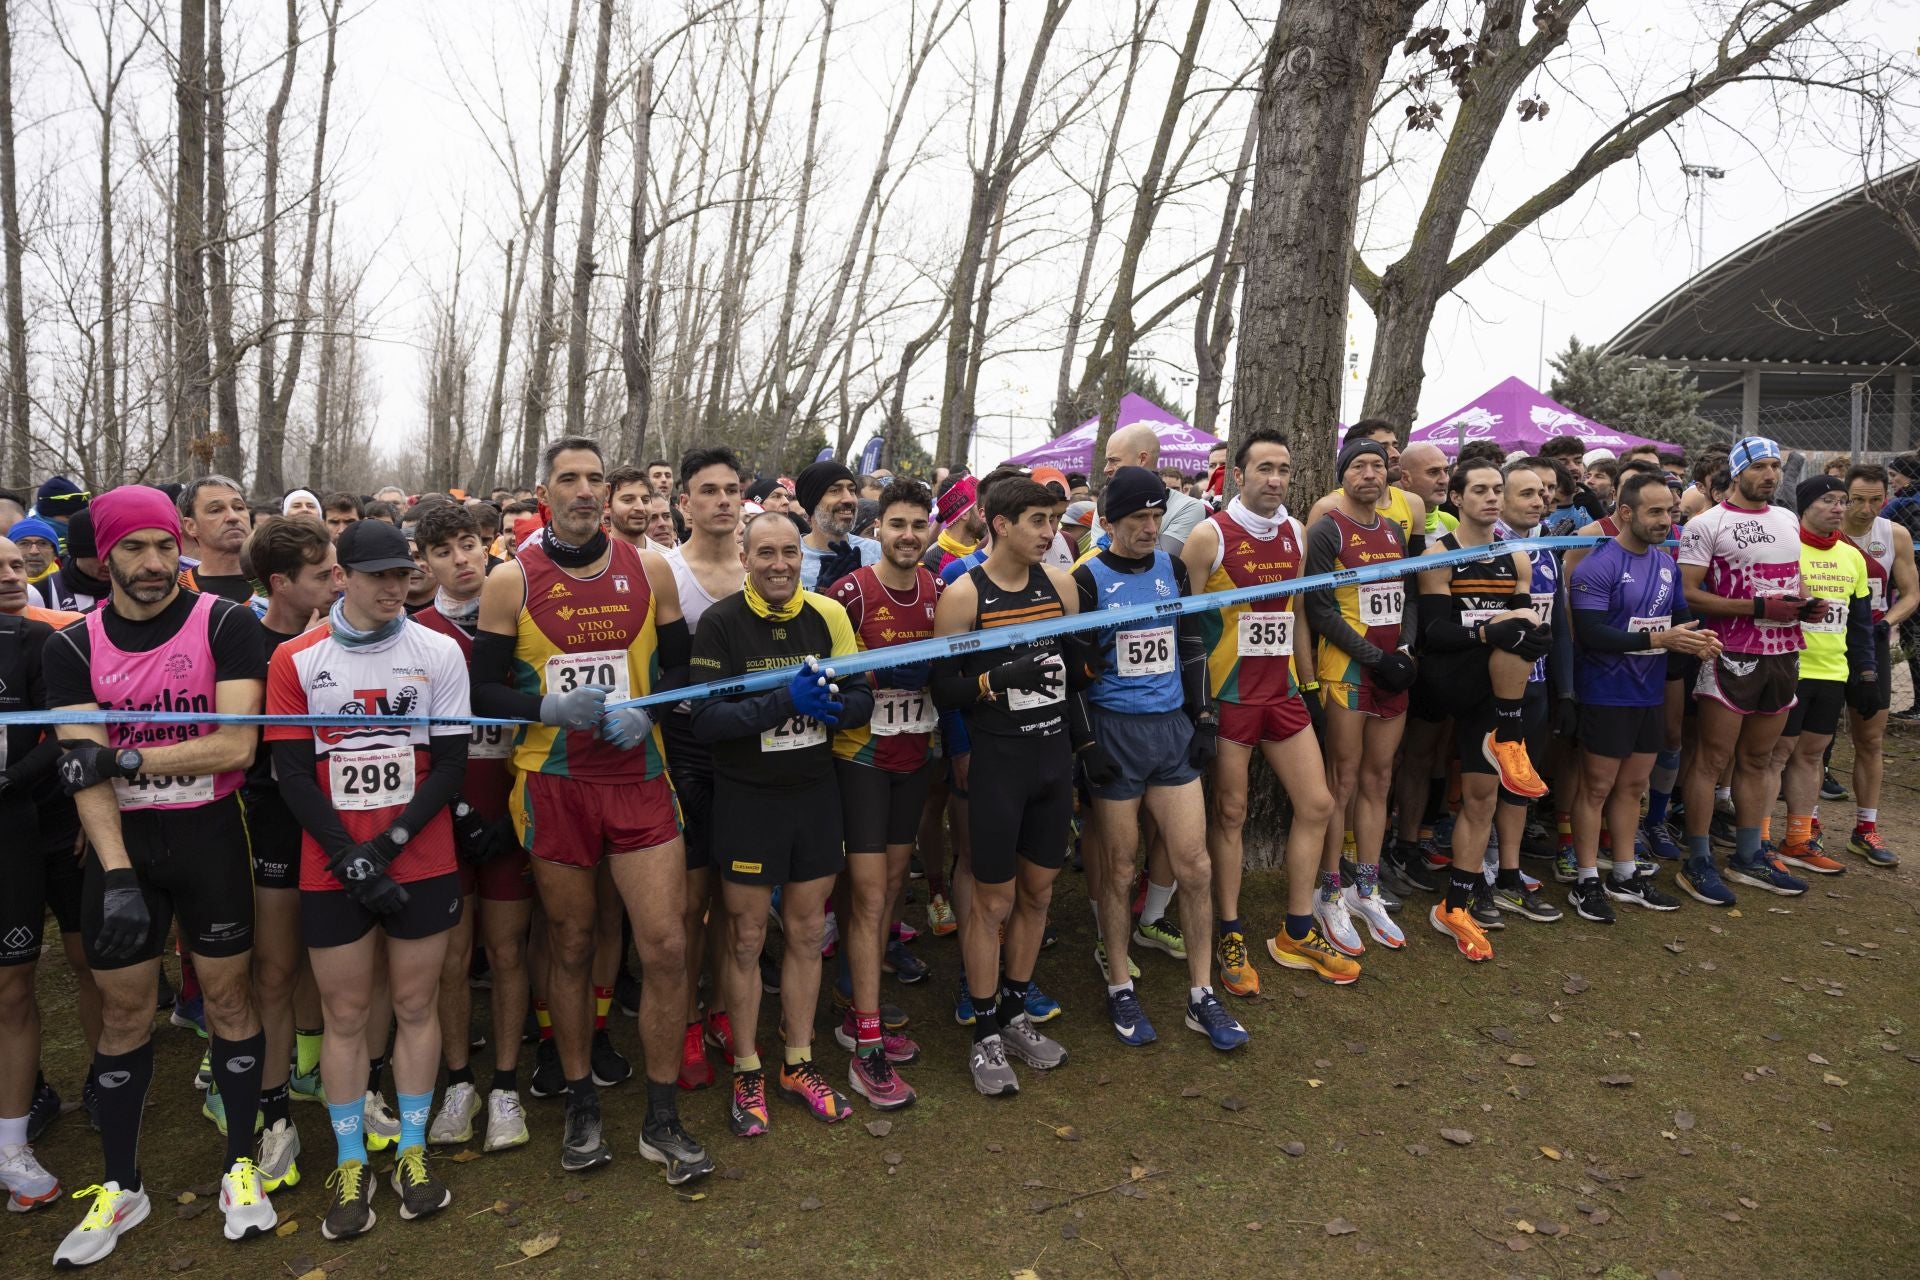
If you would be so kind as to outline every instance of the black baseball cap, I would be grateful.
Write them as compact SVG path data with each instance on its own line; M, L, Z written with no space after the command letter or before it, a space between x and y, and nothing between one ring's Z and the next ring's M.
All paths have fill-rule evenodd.
M384 521L362 519L348 526L336 537L337 562L344 568L362 572L374 573L397 569L413 569L417 567L407 537L401 529Z

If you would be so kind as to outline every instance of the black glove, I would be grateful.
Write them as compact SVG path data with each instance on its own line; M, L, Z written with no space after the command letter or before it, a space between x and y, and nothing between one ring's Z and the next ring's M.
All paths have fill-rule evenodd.
M146 941L151 930L151 917L135 872L130 867L105 871L102 901L102 915L96 949L103 958L117 959L134 956Z
M1079 757L1084 768L1088 784L1093 787L1109 786L1120 778L1120 770L1117 763L1105 747L1098 740L1090 743L1079 752Z
M1525 639L1527 631L1534 625L1520 617L1506 617L1483 625L1482 632L1485 643L1494 648L1517 653Z
M1847 683L1846 694L1848 705L1864 719L1870 718L1880 712L1879 691L1879 673L1871 669L1854 673Z
M922 662L883 669L874 673L877 678L876 682L880 687L907 690L916 690L926 687L931 677L931 663Z
M1325 737L1325 713L1317 688L1302 688L1300 694L1309 716L1311 726L1317 737Z
M1531 661L1536 661L1549 653L1552 643L1552 631L1550 626L1542 625L1529 627L1523 636L1521 643L1512 650L1518 656Z
M384 873L370 880L348 882L346 892L362 907L380 916L392 915L403 909L409 901L409 893Z
M369 883L384 876L387 870L399 853L399 847L388 833L382 833L369 840L348 846L328 859L328 869L335 879L351 891L356 883Z
M1417 670L1413 658L1399 650L1395 650L1386 654L1371 668L1377 685L1385 693L1396 694L1405 691L1411 687L1416 677Z
M1085 633L1070 633L1061 638L1062 647L1070 671L1077 673L1075 687L1084 687L1079 683L1082 679L1089 684L1105 671L1104 649L1094 637Z
M1051 694L1057 691L1064 677L1061 666L1052 654L1044 652L1031 652L991 669L988 675L988 686L995 691L1003 693L1010 689Z
M1550 722L1550 732L1553 736L1571 738L1577 736L1579 703L1572 697L1562 696L1555 701Z
M449 811L458 848L462 857L472 865L482 865L507 850L511 837L503 836L500 823L486 819L479 811L463 799L457 797Z
M1217 755L1219 735L1217 720L1209 714L1194 720L1188 753L1188 763L1190 767L1203 771L1210 767Z
M69 796L109 780L133 776L129 772L121 768L118 761L119 749L92 743L79 743L67 747L57 766L63 790Z

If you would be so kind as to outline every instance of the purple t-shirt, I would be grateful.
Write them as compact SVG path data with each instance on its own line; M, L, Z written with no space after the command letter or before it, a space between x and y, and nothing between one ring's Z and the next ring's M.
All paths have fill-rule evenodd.
M1679 564L1706 566L1703 589L1727 599L1746 600L1775 595L1796 595L1800 592L1799 529L1797 518L1783 507L1749 510L1723 502L1693 518L1680 534ZM1805 647L1798 622L1771 623L1748 616L1703 618L1706 627L1718 634L1726 651L1746 655L1794 654Z
M1681 585L1673 559L1657 547L1635 557L1615 541L1608 541L1584 558L1576 568L1570 583L1570 605L1573 610L1602 612L1609 627L1636 633L1668 629L1681 597ZM1594 652L1581 645L1575 653L1575 696L1581 704L1638 707L1662 705L1667 666L1663 650L1651 649L1619 653Z

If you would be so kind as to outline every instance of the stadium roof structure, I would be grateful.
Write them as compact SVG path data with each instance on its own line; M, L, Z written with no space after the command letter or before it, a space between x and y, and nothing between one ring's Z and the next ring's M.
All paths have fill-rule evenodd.
M1884 175L1799 214L1725 256L1678 287L1602 345L1609 352L1688 367L1701 375L1704 415L1746 432L1762 431L1804 448L1845 448L1849 398L1855 383L1867 382L1871 443L1902 450L1911 446L1912 372L1920 363L1920 169L1920 163Z

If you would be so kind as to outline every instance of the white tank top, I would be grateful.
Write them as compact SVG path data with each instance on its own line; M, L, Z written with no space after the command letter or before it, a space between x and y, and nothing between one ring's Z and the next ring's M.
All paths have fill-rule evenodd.
M682 615L687 625L690 634L696 631L701 617L708 608L716 602L714 597L709 596L686 561L683 544L663 553L675 580Z

